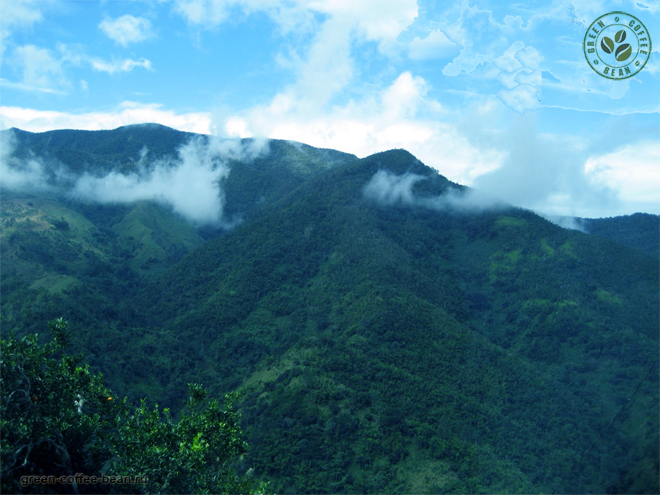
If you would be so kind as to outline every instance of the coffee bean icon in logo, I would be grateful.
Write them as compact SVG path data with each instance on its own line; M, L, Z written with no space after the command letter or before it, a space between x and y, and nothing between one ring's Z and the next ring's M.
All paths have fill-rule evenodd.
M605 53L610 54L614 51L616 60L620 62L627 60L632 53L632 48L630 44L622 42L626 39L626 34L625 30L620 30L614 35L615 41L606 36L601 41L601 48ZM615 42L620 45L615 49Z
M630 44L624 43L617 48L615 54L616 60L620 62L624 61L628 59L632 53L632 48Z
M604 37L601 41L601 47L604 52L608 54L611 54L614 49L614 43L610 38L606 37Z

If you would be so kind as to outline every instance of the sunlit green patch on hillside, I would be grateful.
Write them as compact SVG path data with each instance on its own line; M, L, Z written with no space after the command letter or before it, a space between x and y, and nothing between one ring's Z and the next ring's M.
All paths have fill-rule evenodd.
M575 243L571 241L567 241L559 247L560 252L565 256L575 259L579 258L578 257L575 253Z
M508 252L499 252L493 255L489 267L489 279L492 284L498 280L498 275L502 275L513 271L516 267L518 262L522 256L522 249L516 249Z
M58 275L50 274L39 279L30 285L30 289L45 289L51 294L61 294L81 283L80 279L66 275Z
M599 300L606 303L619 305L623 303L620 298L613 294L607 291L601 289L596 291L595 293L598 299Z
M524 219L507 216L501 216L495 223L496 226L501 227L523 227L528 223Z
M552 257L555 255L555 249L552 248L545 237L544 239L541 239L541 248L542 250L547 256Z
M173 213L148 202L140 202L119 222L112 227L117 235L119 243L131 256L130 266L135 270L146 271L153 271L154 267L162 269L162 263L169 259L179 257L200 245L204 241L196 231L195 227Z
M62 278L52 278L61 275L70 275L77 279L79 273L84 272L91 258L108 261L109 251L98 237L98 231L94 225L82 215L65 206L55 198L37 198L9 193L3 197L2 208L2 229L0 235L2 246L2 259L5 276L14 276L29 283L44 279L34 286L58 293L71 285L62 286Z

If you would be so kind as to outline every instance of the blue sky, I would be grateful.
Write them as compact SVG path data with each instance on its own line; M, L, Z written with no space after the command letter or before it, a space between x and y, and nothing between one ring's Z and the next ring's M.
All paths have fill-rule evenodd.
M660 1L607 2L587 1L500 2L479 0L449 3L423 0L291 0L34 1L0 0L0 128L16 127L37 132L60 128L110 129L131 123L156 122L183 130L233 137L265 137L294 140L353 153L361 157L391 148L405 148L450 179L544 214L597 217L644 212L660 214ZM627 12L643 22L654 44L649 61L640 73L621 82L598 76L587 64L581 47L588 26L598 17L612 11Z

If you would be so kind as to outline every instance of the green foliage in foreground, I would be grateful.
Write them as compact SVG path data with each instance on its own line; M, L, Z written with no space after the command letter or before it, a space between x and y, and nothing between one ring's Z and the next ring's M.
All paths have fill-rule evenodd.
M151 410L143 400L139 408L132 408L125 399L120 400L102 383L102 376L91 373L87 366L79 366L82 356L64 356L61 351L67 346L66 322L61 318L49 324L55 339L44 345L38 344L38 335L30 335L18 340L11 335L1 341L2 431L1 458L2 492L69 493L263 493L266 485L236 473L237 460L247 451L247 444L243 442L237 416L233 409L234 395L227 395L224 406L216 400L208 400L206 391L199 384L189 384L191 395L179 421L172 420L168 408L161 414L157 405ZM136 484L81 483L79 475L142 477ZM56 484L24 483L29 476L73 476L76 483Z

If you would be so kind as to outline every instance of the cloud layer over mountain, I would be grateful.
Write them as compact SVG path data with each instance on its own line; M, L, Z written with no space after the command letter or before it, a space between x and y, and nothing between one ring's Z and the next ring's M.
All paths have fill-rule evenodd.
M441 195L433 197L417 197L412 190L415 184L429 178L417 174L407 173L400 175L394 174L386 170L377 171L363 189L364 197L385 206L390 206L398 204L425 208L435 210L450 210L460 212L472 212L505 208L506 204L496 198L473 189L460 190L451 188Z
M48 163L36 156L22 161L13 156L14 139L11 133L5 131L2 135L2 153L0 160L1 185L11 190L26 191L49 190L62 193L77 200L101 203L128 203L145 200L157 202L169 206L177 213L194 223L228 226L228 221L222 217L225 200L221 182L230 172L228 160L250 161L263 153L268 153L268 140L253 140L243 144L240 140L198 137L192 139L178 149L176 158L163 159L147 164L148 150L144 148L137 164L137 171L132 173L111 172L100 177L85 171L82 176L74 177L62 164Z

